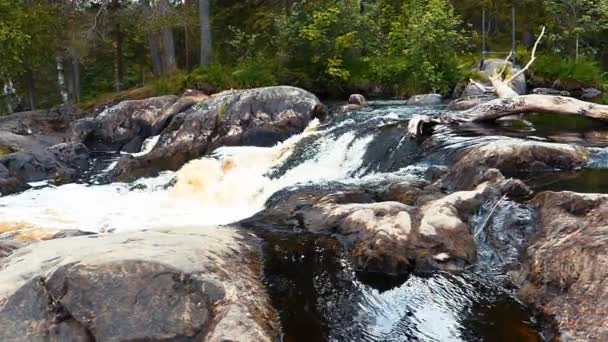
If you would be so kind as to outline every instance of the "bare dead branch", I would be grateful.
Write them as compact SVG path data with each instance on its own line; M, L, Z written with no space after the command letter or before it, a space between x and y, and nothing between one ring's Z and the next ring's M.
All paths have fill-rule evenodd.
M509 84L510 83L516 78L520 75L524 73L533 64L536 59L536 52L537 48L545 33L546 28L547 27L543 26L540 34L533 47L533 48L530 61L527 63L525 67L520 70L515 74L505 80L505 83Z

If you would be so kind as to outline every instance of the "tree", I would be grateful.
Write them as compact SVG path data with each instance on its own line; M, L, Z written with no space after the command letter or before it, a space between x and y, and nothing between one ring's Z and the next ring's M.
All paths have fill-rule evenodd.
M151 61L153 73L157 78L163 74L163 68L160 53L159 38L157 34L154 29L150 27L149 23L153 17L152 9L149 0L140 0L140 5L142 8L143 15L146 22L146 32Z
M199 10L200 32L200 43L201 47L200 56L200 65L205 66L212 64L212 36L211 32L210 11L210 7L209 0L199 0Z
M456 81L457 73L456 56L466 41L467 32L461 29L462 23L459 17L454 12L452 5L446 0L408 0L403 4L400 17L393 25L389 38L389 54L402 57L409 65L407 72L414 88L439 92L447 92L448 86Z
M174 39L173 30L170 24L163 21L163 24L161 30L162 52L163 74L168 75L174 74L177 69L177 64ZM168 0L160 0L158 7L159 13L161 17L167 17L170 15L171 7Z

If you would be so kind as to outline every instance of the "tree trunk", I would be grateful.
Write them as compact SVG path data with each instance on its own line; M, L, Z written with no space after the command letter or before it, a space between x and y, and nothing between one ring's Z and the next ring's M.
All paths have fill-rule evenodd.
M448 124L466 122L489 122L512 115L536 112L558 114L578 115L608 122L608 105L602 105L583 101L568 97L547 95L518 95L510 86L511 81L530 67L536 58L535 51L545 31L544 27L541 34L536 42L532 51L531 59L525 67L510 77L503 79L502 72L497 72L490 77L495 94L500 98L482 103L470 109L457 112L447 112L437 117L432 117L425 115L416 115L408 122L408 134L412 137L418 138L426 133L429 127L439 124ZM476 82L472 82L486 92L488 88Z
M174 40L173 31L171 27L165 27L161 30L162 46L163 58L162 59L163 63L164 75L171 75L177 70L177 66ZM164 15L168 12L170 4L169 4L168 0L160 0L159 7L161 15Z
M210 9L209 0L199 0L199 10L200 32L201 47L200 60L200 65L205 66L212 64L212 37L211 32L210 13Z
M115 63L115 89L117 92L121 90L123 81L124 74L123 53L123 43L122 39L123 39L119 24L117 24L114 34Z
M14 92L14 88L11 80L4 82L3 93L5 99L5 103L7 107L8 114L10 114L13 112L12 101L13 96Z
M162 67L162 63L160 53L159 40L158 36L155 32L149 31L147 33L147 38L149 47L152 66L153 73L156 77L160 77L163 73ZM142 7L142 11L146 20L150 20L152 16L152 10L150 6L149 0L139 0Z
M62 56L58 55L56 57L57 79L60 92L61 99L63 104L67 104L69 100L69 96L68 87L66 83L65 75L64 60Z
M80 100L80 91L81 93L80 84L80 64L79 60L74 58L73 60L72 58L72 68L73 96L74 102L79 102Z
M36 106L35 105L35 85L34 76L32 70L28 68L25 73L24 77L25 81L27 96L29 108L31 110L35 110Z
M189 71L190 69L190 53L189 34L189 29L187 25L185 25L184 28L184 35L185 47L184 45L185 53L185 69Z
M583 101L568 97L547 95L542 95L530 94L509 98L492 100L478 105L468 110L456 113L450 116L458 121L467 122L482 122L493 121L506 116L523 113L528 113L539 112L561 114L578 115L600 120L608 121L608 106Z

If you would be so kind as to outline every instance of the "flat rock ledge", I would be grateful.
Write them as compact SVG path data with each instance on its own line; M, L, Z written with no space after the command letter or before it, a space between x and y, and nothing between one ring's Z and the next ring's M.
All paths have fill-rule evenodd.
M258 238L233 227L194 227L152 231L73 237L37 242L9 252L7 257L0 260L0 340L7 341L272 341L281 334L277 314L272 307L261 282Z

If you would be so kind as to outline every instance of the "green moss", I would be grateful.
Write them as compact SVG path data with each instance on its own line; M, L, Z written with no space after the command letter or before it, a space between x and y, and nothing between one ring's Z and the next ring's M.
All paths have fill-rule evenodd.
M0 156L9 155L7 154L13 153L16 151L8 146L0 145Z

